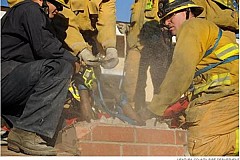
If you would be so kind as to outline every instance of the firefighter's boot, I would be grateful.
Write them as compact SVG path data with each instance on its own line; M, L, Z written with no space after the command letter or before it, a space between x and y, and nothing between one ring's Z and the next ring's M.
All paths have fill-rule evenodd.
M26 154L32 155L43 156L53 156L57 155L56 149L52 147L47 145L47 144L40 136L35 133L31 132L16 128L12 128L8 136L8 149L17 152L22 152Z

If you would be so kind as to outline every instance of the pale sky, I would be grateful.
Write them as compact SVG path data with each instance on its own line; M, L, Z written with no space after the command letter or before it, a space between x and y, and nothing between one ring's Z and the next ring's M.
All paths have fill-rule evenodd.
M128 22L130 21L131 5L133 4L134 0L115 0L117 1L116 3L117 15L116 13L117 19L117 21L121 21Z

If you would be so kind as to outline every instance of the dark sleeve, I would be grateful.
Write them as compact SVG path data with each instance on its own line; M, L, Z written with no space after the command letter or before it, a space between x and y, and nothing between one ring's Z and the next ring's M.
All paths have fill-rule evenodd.
M62 47L62 44L56 37L48 28L47 20L47 17L45 16L43 11L38 7L28 7L30 8L26 9L25 15L22 24L23 22L24 29L26 30L30 43L31 44L34 56L38 59L47 59L62 58L67 60L72 63L76 61L77 58L74 56L68 51Z

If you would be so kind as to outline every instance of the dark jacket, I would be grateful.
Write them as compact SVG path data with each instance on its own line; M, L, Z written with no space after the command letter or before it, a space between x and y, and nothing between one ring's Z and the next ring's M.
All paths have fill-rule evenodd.
M77 59L68 51L62 47L62 43L57 39L52 28L50 20L44 12L39 4L31 1L23 1L10 9L4 16L1 20L2 25L1 32L1 55L2 79L9 73L18 65L22 63L26 63L42 59L56 59L60 58L65 59L73 64Z

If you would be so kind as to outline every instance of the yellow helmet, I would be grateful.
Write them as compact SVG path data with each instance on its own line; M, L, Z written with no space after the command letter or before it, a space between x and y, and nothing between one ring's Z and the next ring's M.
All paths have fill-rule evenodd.
M66 3L66 0L54 0L57 2L63 5L64 7L69 8L71 7Z
M184 9L191 8L192 13L196 16L200 15L202 13L203 9L204 8L200 6L195 4L190 0L160 0L158 5L159 9L158 14L159 18L162 19L171 14Z
M212 0L214 1L221 4L222 5L233 10L235 10L235 8L233 4L233 0Z

